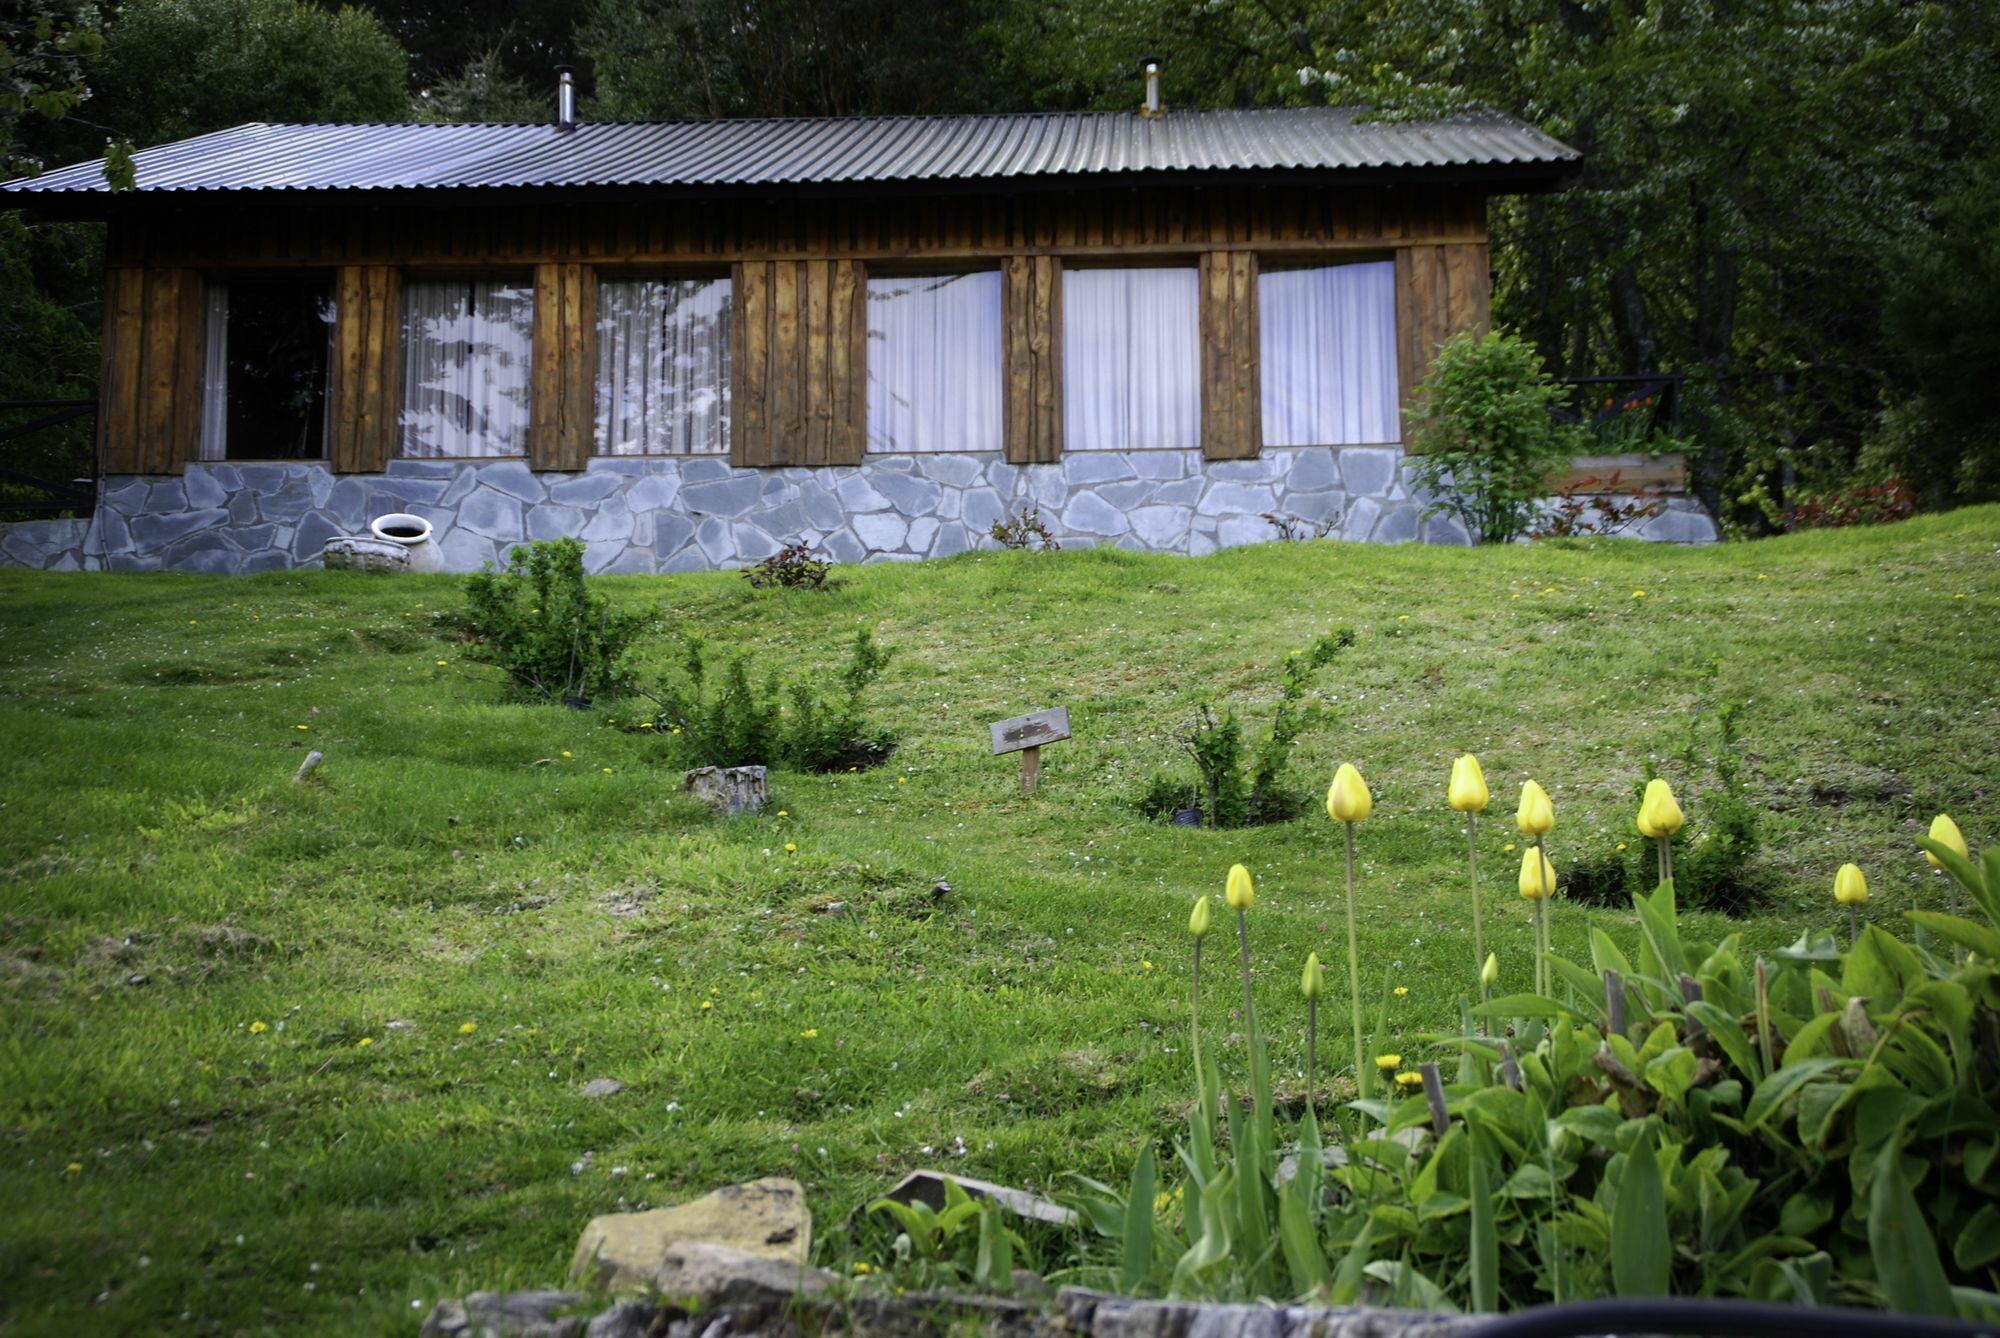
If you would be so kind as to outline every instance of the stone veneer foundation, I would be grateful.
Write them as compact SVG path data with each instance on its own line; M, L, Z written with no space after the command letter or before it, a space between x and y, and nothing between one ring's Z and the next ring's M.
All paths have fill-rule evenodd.
M585 542L591 572L648 573L723 568L753 564L799 538L838 562L911 560L994 546L989 527L1031 505L1064 547L1114 546L1141 551L1195 555L1278 537L1264 513L1336 522L1331 534L1352 540L1465 544L1466 532L1449 518L1422 520L1396 448L1276 448L1253 460L1207 462L1196 450L1072 453L1056 464L1015 466L992 454L873 456L861 467L743 469L717 458L599 458L582 473L535 473L523 461L393 461L383 475L336 475L319 463L190 463L181 477L108 476L91 521L28 522L0 528L0 564L50 569L165 570L235 573L317 565L326 539L365 532L373 517L404 510L429 518L448 570L474 571L523 541L575 536ZM1715 528L1691 500L1675 498L1637 537L1687 543L1712 542Z

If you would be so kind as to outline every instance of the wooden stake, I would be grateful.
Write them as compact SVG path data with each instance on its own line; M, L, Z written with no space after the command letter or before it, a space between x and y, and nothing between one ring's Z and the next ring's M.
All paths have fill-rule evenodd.
M1032 795L1037 788L1040 766L1040 747L1036 745L1025 748L1021 753L1022 776L1021 783L1023 795Z

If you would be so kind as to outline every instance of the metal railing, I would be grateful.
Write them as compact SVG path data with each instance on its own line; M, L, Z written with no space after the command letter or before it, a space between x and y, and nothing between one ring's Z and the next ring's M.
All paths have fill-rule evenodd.
M0 426L0 518L15 519L82 514L88 516L96 504L97 472L93 433L72 441L55 463L67 466L53 471L45 462L36 474L15 466L21 457L23 444L42 433L85 419L95 420L98 402L94 399L0 400L0 417L40 410L38 416ZM55 472L67 477L44 477Z

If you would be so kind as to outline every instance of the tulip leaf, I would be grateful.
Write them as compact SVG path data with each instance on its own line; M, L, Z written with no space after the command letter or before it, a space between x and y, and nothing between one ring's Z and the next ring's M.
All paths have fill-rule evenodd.
M1804 931L1791 946L1776 951L1774 955L1781 959L1793 961L1830 963L1839 961L1843 955L1837 940L1831 931Z
M1983 871L1966 856L1926 836L1917 838L1917 844L1928 854L1937 859L1947 873L1969 893L1991 921L2000 925L2000 853L2000 846L1989 846L1982 854Z
M1976 1272L2000 1260L2000 1208L1989 1202L1978 1210L1960 1233L1954 1247L1954 1261L1962 1272Z
M1838 1058L1816 1057L1787 1064L1757 1084L1743 1122L1748 1130L1756 1130L1777 1111L1784 1101L1806 1083L1830 1071L1855 1067L1856 1061Z
M1713 1004L1695 999L1686 1005L1688 1014L1703 1027L1707 1035L1723 1051L1737 1071L1752 1079L1759 1077L1762 1071L1753 1046L1743 1030L1740 1021Z
M1472 1307L1476 1312L1491 1313L1498 1311L1498 1280L1499 1254L1487 1158L1475 1139L1469 1168L1468 1193L1470 1200L1470 1276Z
M1152 1147L1149 1143L1142 1148L1134 1168L1126 1201L1122 1238L1121 1289L1128 1294L1134 1293L1144 1284L1151 1270L1155 1213L1156 1165Z
M1651 1133L1646 1130L1623 1160L1616 1182L1616 1197L1611 1216L1611 1262L1614 1293L1620 1297L1661 1296L1668 1292L1673 1246L1668 1233L1664 1187Z
M1315 1290L1326 1281L1328 1274L1327 1261L1312 1223L1310 1207L1316 1184L1304 1173L1302 1160L1301 1170L1280 1192L1279 1215L1280 1241L1295 1293L1304 1294Z
M1847 958L1841 979L1842 990L1850 996L1860 995L1869 998L1877 1009L1891 1007L1900 999L1904 989L1925 979L1921 964L1910 949L1873 924L1866 926Z
M1957 1307L1933 1237L1903 1169L1903 1149L1893 1140L1885 1144L1878 1155L1868 1195L1867 1233L1877 1279L1892 1311L1956 1317Z
M1588 1014L1592 1020L1600 1019L1606 1014L1603 1005L1603 979L1555 954L1547 954L1544 960L1559 976L1576 990L1578 998L1588 1006Z
M981 1207L979 1213L979 1231L975 1257L974 1280L976 1285L989 1291L1004 1292L1012 1290L1013 1266L1013 1234L1005 1225L1001 1209L997 1203L987 1201Z
M2000 960L2000 931L1961 917L1937 912L1907 911L1904 918L1934 934L1938 935L1990 959Z

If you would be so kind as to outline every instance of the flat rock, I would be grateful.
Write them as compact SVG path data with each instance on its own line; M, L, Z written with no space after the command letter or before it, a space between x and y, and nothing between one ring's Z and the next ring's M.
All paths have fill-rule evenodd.
M708 1309L782 1303L798 1296L818 1296L837 1280L834 1274L791 1259L780 1259L712 1243L686 1242L667 1246L650 1280L657 1294L679 1301L693 1301Z
M624 1090L624 1085L621 1081L607 1077L590 1080L583 1086L582 1093L585 1097L599 1099L617 1095Z
M811 1215L801 1186L793 1179L773 1177L723 1188L690 1203L641 1213L611 1214L593 1219L582 1232L570 1268L570 1280L614 1291L642 1289L653 1285L671 1247L697 1243L721 1246L803 1269L811 1256Z
M572 1313L587 1300L581 1293L560 1291L527 1291L503 1293L477 1292L460 1301L440 1301L421 1325L420 1338L577 1338L585 1333L586 1317Z

